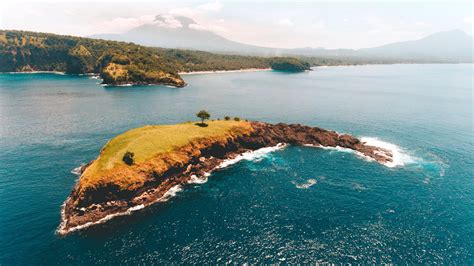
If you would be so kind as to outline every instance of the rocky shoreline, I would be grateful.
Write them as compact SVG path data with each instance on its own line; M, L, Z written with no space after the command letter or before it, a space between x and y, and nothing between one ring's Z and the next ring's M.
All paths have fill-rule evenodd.
M316 147L339 147L353 150L362 155L381 163L392 162L392 155L390 151L378 147L366 145L356 138L346 134L341 134L316 127L312 127L295 124L271 124L259 122L251 122L253 130L250 134L229 138L222 142L214 142L207 140L202 140L198 143L194 143L190 146L181 147L175 152L187 154L189 159L186 163L172 164L160 175L152 169L142 169L142 173L148 176L147 180L144 185L132 191L121 191L116 187L108 185L92 191L87 191L86 197L80 197L77 184L62 207L61 223L57 231L61 236L95 224L103 223L116 216L127 215L134 211L164 200L175 190L190 183L195 179L201 177L207 177L212 171L220 169L222 164L227 160L235 158L243 153L260 149L284 144L295 145L308 145ZM87 169L87 165L82 167L79 172L83 172Z

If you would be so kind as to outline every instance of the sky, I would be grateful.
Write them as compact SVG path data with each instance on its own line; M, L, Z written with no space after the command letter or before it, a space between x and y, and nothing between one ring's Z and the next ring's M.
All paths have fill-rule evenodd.
M196 30L210 30L231 40L265 47L296 48L302 47L347 48L354 49L372 47L394 42L418 39L436 32L459 29L473 35L473 2L458 0L444 1L428 1L390 0L368 1L349 0L341 1L244 1L207 0L201 1L105 1L85 2L1 0L0 5L0 29L27 30L71 35L84 36L103 33L121 33L144 24L151 23L156 15L163 14L169 16L171 25L173 16L187 16L197 21Z

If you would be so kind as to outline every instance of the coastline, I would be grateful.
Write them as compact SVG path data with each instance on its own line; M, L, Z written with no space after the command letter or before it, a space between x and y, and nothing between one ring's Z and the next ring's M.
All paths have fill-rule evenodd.
M218 159L216 158L208 159L206 164L200 169L200 174L198 177L196 172L183 176L175 183L168 185L165 190L154 189L146 190L141 194L134 197L135 198L129 201L140 200L141 204L131 206L127 206L127 208L109 212L108 214L96 221L89 222L68 228L67 226L68 218L67 220L66 209L67 204L71 199L70 195L61 206L61 221L56 231L57 234L64 236L77 231L88 228L92 226L102 224L116 217L129 215L136 211L140 210L157 203L164 202L173 197L187 185L200 184L206 183L209 176L215 171L222 170L243 160L249 160L261 157L268 153L285 148L287 144L278 144L275 146L262 148L252 151L247 151L240 153L233 153L224 159ZM115 203L114 200L100 204L96 204L96 206L108 206ZM90 163L86 165L80 166L76 169L81 168L82 173Z
M61 212L61 222L57 230L58 235L66 235L71 232L97 224L103 223L117 216L127 215L158 202L166 201L170 194L174 194L188 184L196 184L205 183L209 175L214 171L225 168L242 160L253 160L273 151L292 145L312 146L325 149L350 150L360 157L371 160L390 167L387 163L393 162L393 151L380 147L368 145L356 138L346 134L341 134L316 127L305 126L298 124L269 124L261 122L252 122L252 129L251 133L227 139L222 142L215 142L203 139L198 143L183 146L174 152L183 156L184 161L168 162L168 166L158 173L151 168L145 174L146 181L144 185L130 190L117 190L113 185L93 189L83 195L79 193L79 181L64 203ZM73 171L81 176L89 165L82 165ZM141 173L138 167L135 173ZM164 157L158 160L168 160Z
M185 75L204 74L211 74L230 73L238 73L253 72L266 71L270 71L273 69L269 68L247 68L249 69L230 70L225 70L205 71L198 71L182 72L178 72L179 75Z
M0 72L2 74L53 74L62 75L66 75L66 73L65 72L57 71L12 71L10 72ZM96 73L88 73L86 74L82 74L85 75L92 75Z

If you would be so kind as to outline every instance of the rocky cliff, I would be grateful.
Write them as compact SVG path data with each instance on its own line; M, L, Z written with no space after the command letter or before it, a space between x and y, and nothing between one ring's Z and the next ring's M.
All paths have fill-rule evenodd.
M95 224L104 222L115 216L127 214L134 210L139 209L163 200L174 187L188 184L192 178L208 175L226 160L234 158L242 153L280 144L299 145L309 145L317 147L340 147L354 150L360 154L382 163L390 162L393 156L389 151L376 147L366 145L356 138L346 134L341 134L316 127L312 127L295 124L271 124L259 122L250 122L245 125L245 130L236 130L232 133L219 138L198 138L165 154L160 154L144 162L135 165L117 167L108 172L113 182L108 182L108 178L103 178L101 182L95 186L81 186L82 176L63 206L62 215L62 222L58 230L58 234L65 234ZM129 183L125 189L117 180L130 178L130 176L139 176L140 182ZM83 172L87 167L83 167Z

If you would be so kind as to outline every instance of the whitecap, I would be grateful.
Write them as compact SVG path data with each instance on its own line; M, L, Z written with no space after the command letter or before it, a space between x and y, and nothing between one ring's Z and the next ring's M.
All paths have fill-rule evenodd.
M182 191L182 186L180 185L175 185L166 192L164 194L161 198L158 199L159 202L164 202L168 200L173 197L175 197L178 192Z
M71 173L76 175L79 176L81 175L83 166L85 165L83 164L79 165L81 166L74 168L75 169L71 170Z
M88 222L84 224L72 228L66 229L65 227L67 223L65 212L66 201L62 206L61 211L61 222L56 232L63 235L83 229L89 227L93 225L102 224L110 220L115 217L122 216L130 215L134 212L142 209L157 202L165 202L176 195L178 192L182 191L181 185L175 185L166 192L160 198L153 202L146 204L142 204L131 207L124 211L116 213L110 214L94 222Z
M392 154L392 161L384 163L383 164L388 167L405 166L404 165L416 163L416 158L410 155L400 147L392 143L387 142L380 140L376 138L368 137L362 137L361 140L365 145L377 147L390 151Z
M327 150L339 152L350 153L354 154L366 160L367 161L374 161L376 160L358 151L347 148L342 147L338 146L327 146L308 144L304 144L304 146L311 147L319 148Z
M207 182L208 180L208 178L207 177L211 174L205 173L209 175L205 175L201 177L199 177L195 175L191 175L190 180L187 182L190 184L203 184Z
M317 180L315 179L308 179L305 183L299 184L295 182L292 182L295 184L296 188L301 189L307 189L312 186L316 184L317 184Z
M245 152L239 155L232 159L228 159L223 161L221 164L216 167L216 169L220 169L225 168L231 165L235 164L240 161L243 160L253 161L261 158L266 156L269 153L285 148L287 144L280 143L275 146L271 147L267 147L258 149L259 150Z
M392 143L386 142L381 140L377 138L369 137L362 137L361 140L365 145L372 146L387 150L391 152L392 156L392 161L388 161L382 164L386 166L391 168L399 166L403 166L408 164L412 164L417 162L417 158L410 155L404 150L400 147ZM340 152L353 153L362 158L368 161L375 161L374 158L367 156L360 152L351 149L338 146L333 147L329 146L307 144L304 146L315 147L320 148L328 150L332 150ZM381 155L385 155L383 154L379 153Z

